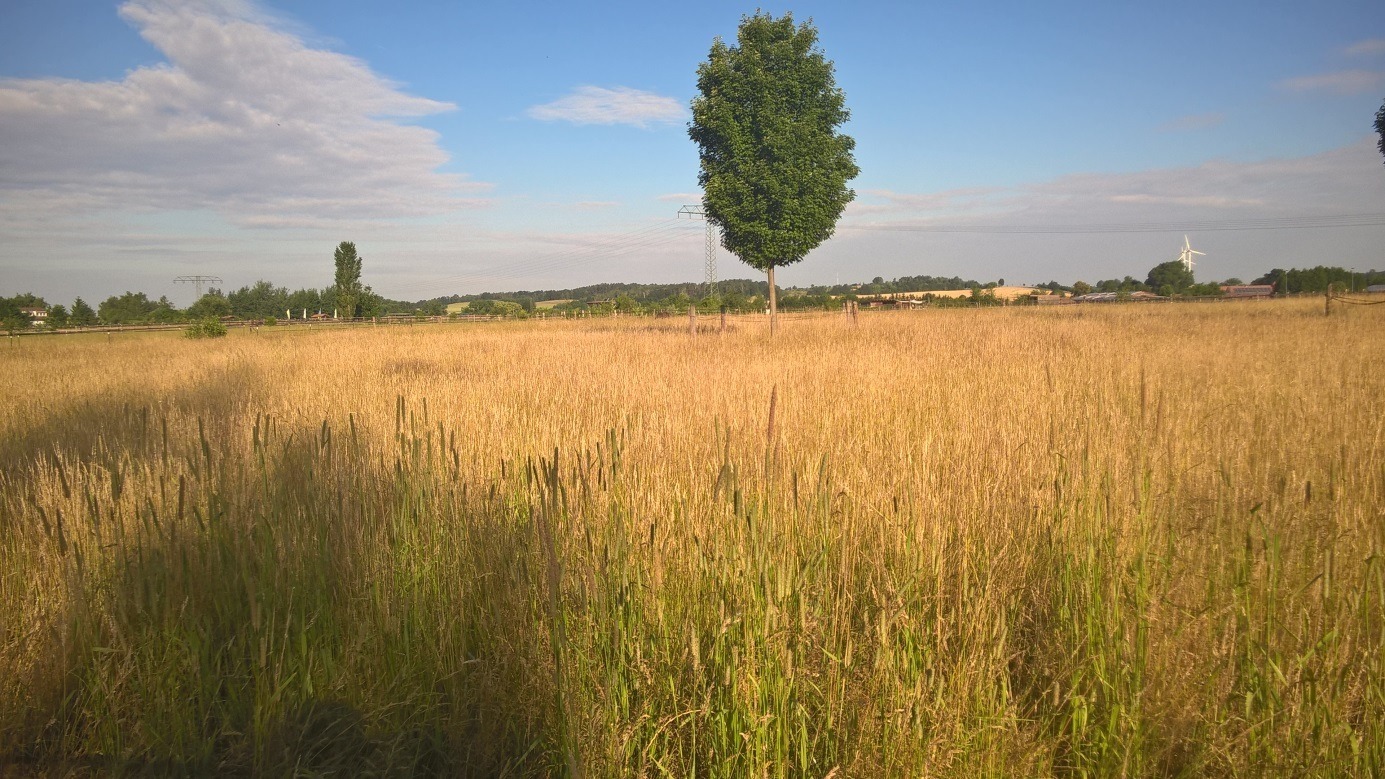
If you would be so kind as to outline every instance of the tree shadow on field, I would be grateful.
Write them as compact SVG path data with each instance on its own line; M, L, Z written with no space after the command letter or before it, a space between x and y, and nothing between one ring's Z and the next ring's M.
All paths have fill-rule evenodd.
M0 438L0 475L17 479L37 462L52 462L60 451L71 462L87 462L102 458L102 454L127 454L134 458L156 456L167 450L170 444L167 426L170 417L196 418L204 424L206 436L231 435L236 409L243 407L263 381L263 371L247 363L238 363L234 368L205 378L201 383L181 388L171 395L157 398L139 394L133 389L117 393L80 398L62 410L27 422L22 428Z
M93 766L103 775L483 776L548 773L552 740L551 688L544 683L548 648L530 572L540 570L533 530L499 493L438 474L438 463L419 463L404 445L394 461L349 440L336 441L329 428L291 430L257 422L255 462L229 465L218 477L188 477L186 513L154 517L156 496L121 543L87 547L91 553L69 579L63 656L54 678L40 679L19 722L0 712L0 736L28 746L0 761L63 774ZM138 443L145 425L137 413L105 420L107 436L94 438L93 451L110 446L118 429ZM203 397L205 410L234 400ZM426 573L448 559L453 567ZM74 538L79 518L68 519Z

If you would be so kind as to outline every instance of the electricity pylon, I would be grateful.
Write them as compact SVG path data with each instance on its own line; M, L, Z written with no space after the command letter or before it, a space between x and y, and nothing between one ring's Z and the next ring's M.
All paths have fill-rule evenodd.
M204 285L216 284L220 284L224 283L221 278L214 276L193 275L189 276L179 276L174 279L174 283L190 283L194 285L196 296L194 303L202 298Z
M716 262L716 248L717 244L716 231L716 226L707 218L702 206L698 204L692 205L683 205L677 213L679 218L686 217L703 219L706 225L705 261L704 266L705 278L708 294L714 294L716 290L717 275Z

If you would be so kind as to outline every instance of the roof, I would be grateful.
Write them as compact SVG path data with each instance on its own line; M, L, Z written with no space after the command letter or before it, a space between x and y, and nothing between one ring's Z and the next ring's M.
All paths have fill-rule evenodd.
M1124 299L1141 301L1167 300L1169 298L1144 291L1135 291L1130 293L1112 292L1095 292L1073 298L1077 302L1113 302Z
M968 297L972 295L972 288L954 290L929 290L905 292L888 292L863 295L862 299L876 299L880 300L903 299L923 299L928 297L939 298L957 298ZM988 288L982 287L980 291L990 293L998 299L1013 299L1030 295L1035 293L1044 294L1051 294L1049 290L1044 288L1011 285Z
M1274 286L1266 284L1264 285L1222 285L1220 288L1224 295L1228 297L1257 297L1272 296L1274 292Z

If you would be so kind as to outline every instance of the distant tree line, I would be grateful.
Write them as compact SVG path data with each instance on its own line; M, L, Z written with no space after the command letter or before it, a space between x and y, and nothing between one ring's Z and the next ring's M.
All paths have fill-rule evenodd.
M594 314L682 314L692 305L703 311L763 311L767 305L767 280L733 279L718 282L715 294L708 294L703 284L604 283L574 288L447 296L417 301L391 300L361 286L352 296L357 316L414 315L441 316L450 304L465 303L462 314L522 317L536 314L544 301L562 301L542 308L552 313L579 312ZM10 333L33 325L22 309L46 308L46 325L52 329L100 325L175 324L229 317L248 321L318 313L333 315L343 300L336 287L290 290L262 280L229 292L213 288L187 309L178 309L165 296L150 300L144 292L127 292L104 299L95 309L79 297L69 306L51 305L31 292L0 298L0 326ZM778 305L786 311L834 310L841 301L892 293L971 289L969 297L933 301L940 306L992 305L999 302L987 291L1003 285L1004 279L988 282L923 275L886 280L878 276L866 283L780 288ZM1055 293L1130 292L1142 291L1190 297L1222 295L1221 286L1243 284L1239 277L1201 284L1176 260L1154 266L1142 281L1131 276L1064 285L1054 280L1037 286ZM1352 271L1341 267L1320 265L1309 268L1272 269L1249 283L1273 285L1277 294L1325 293L1330 283L1343 291L1385 284L1385 270Z

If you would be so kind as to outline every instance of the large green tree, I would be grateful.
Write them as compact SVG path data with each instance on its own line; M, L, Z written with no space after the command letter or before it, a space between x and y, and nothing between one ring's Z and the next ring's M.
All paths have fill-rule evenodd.
M45 322L48 327L55 329L64 328L68 326L70 317L67 308L60 304L55 304L48 309L48 315Z
M735 46L715 39L707 61L698 66L698 96L693 101L689 136L699 146L705 217L720 228L722 245L749 265L767 273L772 333L777 327L777 301L774 268L797 262L833 234L837 220L855 194L846 184L860 172L853 158L854 140L838 130L849 118L842 90L835 85L834 66L817 47L817 32L811 23L795 24L791 14L778 18L760 12L742 18Z
M1194 274L1179 260L1171 260L1155 266L1151 269L1145 283L1149 288L1162 295L1167 295L1184 292L1195 283Z
M77 297L74 301L69 319L71 325L80 327L85 326L90 326L96 323L96 313L81 297Z
M109 297L98 306L98 315L102 323L111 325L140 324L149 321L162 306L160 302L150 301L144 292L127 292L122 295Z
M204 295L187 310L188 317L194 320L200 320L210 318L218 319L224 316L234 316L234 310L229 300L219 291L214 289Z
M365 297L364 290L360 280L363 258L358 255L354 242L344 241L339 244L334 253L336 301L340 316L350 318L357 316Z

